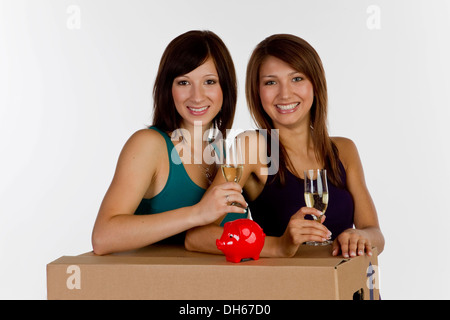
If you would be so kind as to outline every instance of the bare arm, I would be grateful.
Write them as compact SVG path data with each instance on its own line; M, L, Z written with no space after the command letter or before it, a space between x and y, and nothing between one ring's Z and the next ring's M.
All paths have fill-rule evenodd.
M161 213L148 215L133 215L142 198L146 195L154 196L160 192L166 181L160 181L164 169L162 165L163 161L168 161L167 149L164 140L158 133L151 130L141 130L136 133L128 140L121 153L113 180L104 198L99 211L92 235L92 241L94 252L100 254L129 250L145 246L156 242L196 226L210 223L229 210L236 210L216 200L224 193L240 193L240 186L236 184L220 185L198 204Z
M355 144L351 140L344 138L333 138L339 150L341 159L345 167L347 176L347 186L354 200L355 207L354 214L354 221L355 229L348 229L338 236L334 243L333 254L337 255L340 249L344 257L360 255L366 253L371 255L371 247L376 246L379 254L383 251L385 241L379 225L376 209L365 182L363 167Z
M137 248L156 242L166 237L180 232L191 223L192 213L188 211L186 215L182 218L180 214L187 210L175 210L166 214L136 216L133 214L141 200L148 191L157 193L158 185L156 178L158 170L161 170L161 157L166 149L164 140L158 133L151 130L142 130L135 133L126 143L119 157L114 177L101 205L93 230L92 241L94 252L98 254L103 254Z

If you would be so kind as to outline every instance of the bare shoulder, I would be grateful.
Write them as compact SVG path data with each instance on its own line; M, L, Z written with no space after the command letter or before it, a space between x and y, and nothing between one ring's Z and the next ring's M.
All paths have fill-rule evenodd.
M263 134L256 130L248 130L241 133L236 137L241 140L241 143L244 147L246 158L246 164L252 164L267 163L267 137Z
M164 149L165 145L165 140L163 136L155 130L147 129L141 129L132 134L126 143L124 147L124 151L140 151L144 153L157 153Z
M241 139L247 137L251 138L250 139L254 138L258 138L259 134L258 131L254 130L247 130L237 135L237 137Z
M164 138L160 133L155 130L149 129L141 129L132 134L127 143L129 142L131 143L146 144L165 145L165 141Z
M245 142L245 146L246 150L253 151L265 151L267 148L267 135L262 134L260 131L254 130L246 130L238 135L237 138L242 140L244 144Z
M161 159L167 154L165 141L161 134L154 130L148 129L141 129L132 134L125 144L120 154L119 165L122 164L134 166L141 168L151 168L155 169L155 165L159 164Z
M340 159L346 169L351 165L355 163L360 161L358 151L355 143L351 139L343 137L331 137L331 139L334 143L338 149Z
M340 152L346 153L347 152L353 152L357 150L356 143L355 145L354 141L348 138L344 137L331 137L331 139L335 144L339 151Z
M238 137L244 145L245 163L241 181L244 185L244 189L249 200L250 199L256 199L263 189L267 176L267 165L269 162L267 151L267 136L256 130L248 130L238 135Z

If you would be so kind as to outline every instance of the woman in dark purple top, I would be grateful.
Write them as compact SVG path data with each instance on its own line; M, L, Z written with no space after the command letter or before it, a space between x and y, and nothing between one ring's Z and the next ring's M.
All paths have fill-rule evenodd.
M240 183L250 207L253 219L260 224L267 235L261 257L289 257L294 255L303 242L333 240L332 254L347 257L366 254L371 255L373 245L381 252L384 246L384 239L379 226L376 210L365 182L363 170L356 146L349 138L329 137L327 127L327 88L324 69L318 53L305 40L289 34L278 34L267 38L257 45L248 63L246 83L246 96L250 112L259 130L241 133L239 141L244 141L245 159ZM329 192L329 205L322 223L308 219L311 215L320 216L320 211L305 206L303 194L303 170L321 168L327 169ZM220 237L222 230L219 225L211 225L188 231L185 243L187 249L220 253L215 247L213 239ZM209 191L224 181L222 175L217 175ZM231 195L228 201L235 201Z
M287 170L284 185L282 185L275 175L269 177L260 195L253 201L247 201L251 211L253 220L257 222L263 229L266 235L279 237L283 235L292 216L301 208L306 206L304 196L304 181ZM352 197L349 191L345 188L340 188L331 183L328 183L329 202L326 213L326 217L324 224L332 234L331 239L333 240L345 230L353 227L353 221L354 205ZM340 162L342 173L342 180L345 184L346 178L345 172Z

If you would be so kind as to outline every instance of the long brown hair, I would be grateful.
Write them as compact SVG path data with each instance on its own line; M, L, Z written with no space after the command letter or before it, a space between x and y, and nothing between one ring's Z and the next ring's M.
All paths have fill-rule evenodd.
M310 125L312 129L312 137L316 158L327 170L330 182L339 187L343 186L339 164L339 154L337 148L328 135L327 124L327 87L324 69L320 57L312 46L304 40L296 36L288 34L277 34L264 39L254 50L251 56L247 67L246 82L246 96L249 109L253 119L259 128L268 130L268 134L273 134L274 126L272 120L264 110L259 96L259 74L261 65L268 56L273 56L283 61L296 70L304 74L312 82L314 93L314 100L310 112ZM280 140L279 169L276 175L284 184L286 171L289 167L296 173L285 149ZM266 139L269 143L273 139Z
M154 86L153 93L154 106L153 125L164 131L169 132L179 128L182 120L176 109L172 94L172 87L174 79L181 75L187 74L201 65L210 57L213 59L219 77L219 81L223 94L223 103L221 111L217 114L213 121L224 137L227 128L231 128L233 121L235 112L237 97L237 85L235 69L231 56L227 48L221 39L214 33L210 31L203 31L193 30L185 33L177 37L171 41L165 50L162 56Z

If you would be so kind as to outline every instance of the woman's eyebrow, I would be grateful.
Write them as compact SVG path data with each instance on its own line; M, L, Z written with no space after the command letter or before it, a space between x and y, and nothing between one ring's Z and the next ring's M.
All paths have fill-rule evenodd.
M208 77L213 76L218 77L218 74L212 73L208 73L210 74L207 74L201 77ZM175 78L185 78L189 79L191 78L187 75L180 75Z
M218 77L218 74L212 73L210 73L203 76L206 77L213 76Z
M262 78L278 78L276 77L278 76L274 75L268 74L270 75L263 75L259 76ZM287 75L290 76L297 74L304 75L302 72L298 71L294 71L292 72L291 72Z

